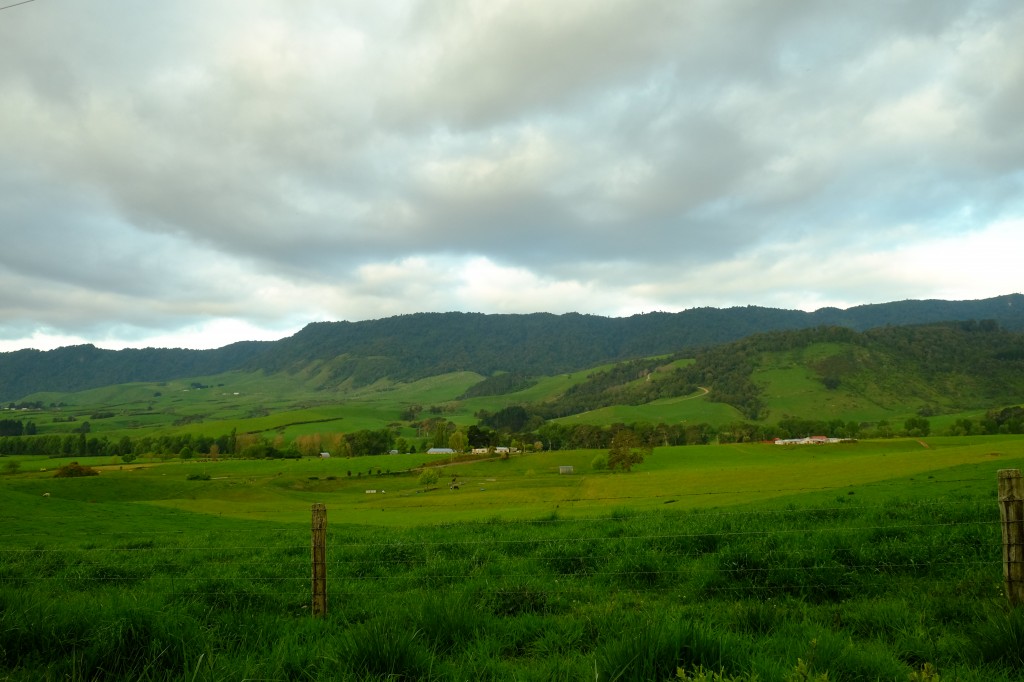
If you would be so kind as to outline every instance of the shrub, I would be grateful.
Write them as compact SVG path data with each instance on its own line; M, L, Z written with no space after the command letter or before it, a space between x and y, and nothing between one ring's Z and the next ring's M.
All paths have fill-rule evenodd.
M186 480L198 480L207 481L211 479L210 474L200 473L194 473L187 475Z
M99 475L99 472L91 467L79 465L78 462L72 462L59 468L54 475L54 477L82 477Z

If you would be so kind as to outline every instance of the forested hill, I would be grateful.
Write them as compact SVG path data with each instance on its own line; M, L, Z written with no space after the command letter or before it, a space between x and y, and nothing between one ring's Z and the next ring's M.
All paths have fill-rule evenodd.
M5 403L39 391L76 391L107 385L140 381L161 381L222 373L237 368L265 351L272 342L238 342L218 349L210 350L166 349L127 349L119 351L100 349L92 345L68 346L45 352L30 349L0 354L0 397Z
M1014 294L980 301L907 301L859 306L847 309L825 308L812 313L752 306L723 309L699 308L676 313L650 313L620 319L578 314L489 315L476 313L422 313L361 322L314 322L292 336L275 342L242 342L214 350L153 349L108 351L89 346L68 347L46 352L26 350L0 354L0 401L15 401L38 391L72 391L118 383L165 380L213 374L229 370L302 371L316 364L327 385L343 383L366 384L385 376L402 381L458 370L469 370L488 375L501 370L536 376L576 371L607 362L705 347L736 340L761 332L839 325L860 331L880 326L981 319L993 320L1006 330L1024 331L1024 295Z
M331 381L365 384L384 376L404 381L454 371L469 370L488 375L500 370L534 376L573 372L610 361L672 353L738 340L756 333L827 326L841 326L861 331L880 326L988 319L1007 330L1024 331L1024 296L1016 294L978 301L908 301L860 306L845 310L825 308L812 313L750 306L725 309L701 308L675 313L650 313L621 319L575 314L488 315L475 313L423 313L362 322L324 322L311 324L293 336L275 343L266 353L250 362L248 367L269 372L299 370L312 361L331 361Z
M639 405L659 399L691 394L700 386L709 387L708 399L732 405L748 419L764 419L780 403L793 403L794 395L802 395L805 407L841 401L849 405L867 404L888 409L912 405L940 413L1018 403L1024 392L1024 333L1002 330L994 321L964 321L933 324L879 327L863 332L837 326L759 333L734 342L709 347L696 354L694 363L680 366L667 359L647 358L627 361L596 372L558 398L533 407L534 411L546 418L560 417L614 405Z

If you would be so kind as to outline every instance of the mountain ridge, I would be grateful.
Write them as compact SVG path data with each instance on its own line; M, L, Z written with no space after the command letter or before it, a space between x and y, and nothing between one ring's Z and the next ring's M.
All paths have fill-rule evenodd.
M578 371L598 364L714 346L764 332L838 325L859 331L886 326L986 319L1010 331L1024 331L1024 294L1011 294L972 301L908 300L855 306L845 309L827 307L811 312L754 306L723 308L701 307L675 313L655 312L617 318L577 313L490 314L455 312L410 314L357 322L312 322L293 335L277 341L242 341L213 350L147 349L102 350L90 344L42 351L28 349L0 354L0 401L11 401L39 391L70 391L135 381L155 381L206 375L237 369L271 372L300 372L314 363L328 364L324 387L341 384L364 385L384 377L405 381L453 371L474 371L486 376L499 372L539 375Z

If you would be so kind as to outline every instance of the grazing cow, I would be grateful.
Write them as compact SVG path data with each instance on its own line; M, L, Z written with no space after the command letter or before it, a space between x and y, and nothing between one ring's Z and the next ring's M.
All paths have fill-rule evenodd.
M41 495L43 495L43 497L49 497L50 495L50 493L49 492L45 492Z

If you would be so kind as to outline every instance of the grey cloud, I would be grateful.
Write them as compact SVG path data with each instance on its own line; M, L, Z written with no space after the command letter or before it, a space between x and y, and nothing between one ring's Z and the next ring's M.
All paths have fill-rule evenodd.
M0 42L11 57L0 62L0 163L0 204L5 237L25 255L0 254L0 278L31 288L50 325L85 323L58 300L76 288L99 293L76 302L113 318L126 302L167 301L159 314L123 313L142 327L220 314L248 316L245 290L261 278L278 278L299 288L329 283L341 308L347 295L397 313L405 297L444 307L443 287L360 278L361 268L428 258L446 262L479 256L556 281L635 286L683 297L689 287L672 270L722 262L825 234L836 248L863 248L900 224L951 234L1024 213L1021 179L1024 51L1018 46L1024 11L1011 2L913 1L852 6L808 1L776 2L416 2L380 4L183 1L146 9L118 0L93 6L35 2L0 19ZM219 281L218 272L229 272L239 283Z

